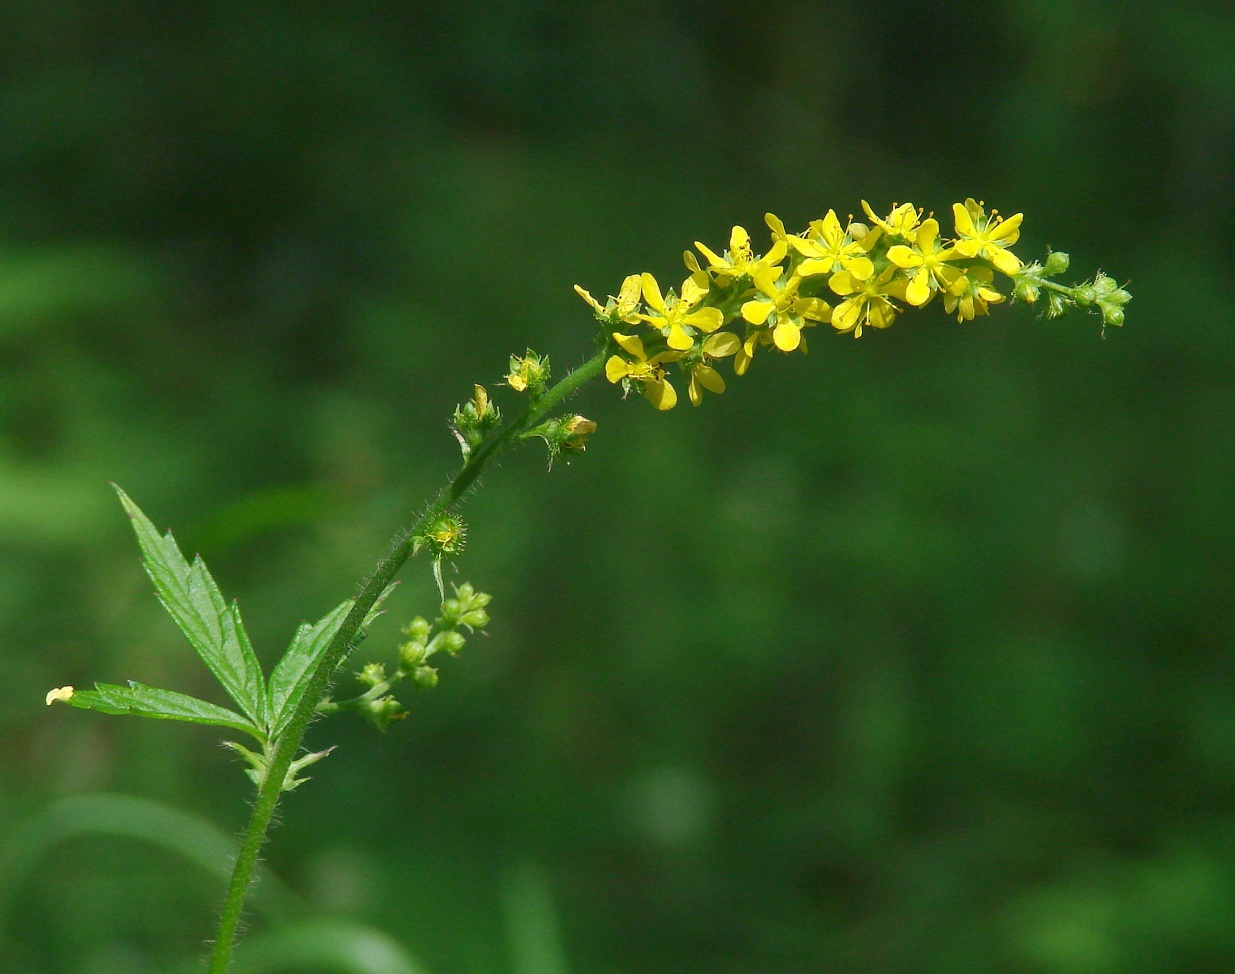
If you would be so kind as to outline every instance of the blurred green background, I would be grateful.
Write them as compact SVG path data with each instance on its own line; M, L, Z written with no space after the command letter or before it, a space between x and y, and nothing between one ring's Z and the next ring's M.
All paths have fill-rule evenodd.
M407 2L6 0L0 42L0 827L11 863L27 849L37 862L7 873L0 968L15 974L145 974L191 961L210 934L221 881L163 846L112 835L73 834L53 845L48 808L99 791L148 798L237 834L250 786L211 730L43 707L50 686L134 679L224 701L150 592L111 480L208 562L270 664L297 625L344 599L458 457L444 420L475 382L495 383L510 352L534 346L563 370L588 354L593 322L570 285L608 293L631 271L681 275L680 251L776 212L790 224L907 199L940 212L969 194L1026 217L1019 253L1070 250L1077 279L1102 266L1136 294L1122 332L1084 315L1046 322L1017 307L960 327L935 307L856 342L819 331L808 359L767 354L725 396L663 415L598 383L576 401L601 427L587 455L548 474L536 448L505 459L466 507L472 538L457 575L493 593L493 622L387 736L342 718L312 728L309 744L341 746L286 803L266 861L316 917L344 918L387 933L433 974L855 973L874 974L1227 974L1235 964L1234 337L1229 310L1235 187L1235 14L1228 3L1006 1L998 3ZM402 621L436 606L428 565L415 562L365 655L390 657Z

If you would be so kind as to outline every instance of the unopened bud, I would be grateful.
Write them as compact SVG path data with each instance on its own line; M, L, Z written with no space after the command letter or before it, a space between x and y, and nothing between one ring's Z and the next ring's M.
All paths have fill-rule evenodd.
M1070 258L1067 253L1058 251L1050 251L1047 256L1045 262L1045 274L1048 276L1055 276L1067 270L1070 264Z
M1028 304L1035 304L1040 297L1040 288L1030 280L1022 279L1017 282L1014 288L1013 293L1015 300Z
M423 617L417 616L402 628L402 632L416 642L427 642L431 629L431 625Z
M454 631L450 631L441 634L439 638L439 648L452 655L456 654L462 649L466 642L466 638L460 633Z
M430 689L436 686L438 682L438 671L434 668L430 666L421 666L414 670L411 676L414 683L419 687L425 689Z

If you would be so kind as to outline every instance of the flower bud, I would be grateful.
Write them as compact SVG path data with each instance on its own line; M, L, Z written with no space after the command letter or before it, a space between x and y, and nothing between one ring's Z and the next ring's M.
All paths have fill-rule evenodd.
M1070 264L1070 258L1067 253L1058 251L1049 251L1045 263L1045 274L1048 276L1054 276L1066 271Z
M357 675L358 680L370 687L374 687L384 682L386 679L385 666L380 663L372 662L365 665L362 670Z
M443 632L439 637L439 648L452 655L456 654L462 649L466 642L465 638L462 634L455 631Z
M1035 304L1040 297L1040 288L1030 280L1026 279L1018 280L1013 290L1015 300L1028 304Z
M402 632L416 642L427 642L431 631L431 626L423 617L417 616L402 628Z
M1118 327L1123 325L1125 318L1125 313L1122 308L1106 305L1102 305L1102 315L1104 324Z
M419 667L412 672L411 677L414 683L419 687L425 689L430 689L436 686L438 682L438 672L435 668L426 665Z
M1083 285L1072 289L1072 295L1073 299L1079 306L1086 307L1092 306L1097 299L1097 293L1092 285Z
M399 645L398 649L401 669L405 674L412 673L418 667L424 663L427 658L427 647L425 643L416 641L410 641Z

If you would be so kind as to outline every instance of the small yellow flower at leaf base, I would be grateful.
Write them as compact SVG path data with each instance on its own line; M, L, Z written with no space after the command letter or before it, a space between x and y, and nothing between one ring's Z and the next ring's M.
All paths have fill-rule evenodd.
M566 418L563 422L562 429L567 438L562 445L564 449L586 451L586 438L597 430L597 423L580 415L576 414Z
M797 292L802 279L796 272L786 278L775 268L762 267L753 272L752 279L759 294L741 306L742 316L750 325L770 328L773 343L782 351L791 352L803 344L801 330L815 323L829 321L831 314L831 307L819 298L801 298Z
M694 345L694 337L685 329L690 328L706 333L713 332L723 324L724 316L720 309L708 307L692 310L708 293L691 278L684 281L680 297L671 292L667 297L663 296L655 279L651 274L645 272L642 276L642 291L645 302L653 313L638 316L666 336L669 347L677 351L686 351Z
M541 357L529 349L524 356L510 356L510 370L505 378L508 386L519 393L531 388L535 394L542 390L550 376L549 360L547 356Z
M844 270L859 280L867 280L874 274L874 266L867 254L883 234L878 228L860 234L859 240L850 231L858 225L853 225L848 229L842 228L834 210L829 210L823 220L813 221L810 225L810 233L801 245L794 245L807 259L798 266L797 273L804 277Z
M640 320L637 315L641 294L641 275L635 274L625 278L617 296L610 295L603 306L586 290L579 285L573 286L577 293L592 306L598 319L613 325L625 324L637 324Z
M874 224L881 229L885 235L910 240L914 238L922 211L911 203L899 204L893 204L893 209L886 219L882 219L876 215L867 200L861 200L863 209Z
M915 246L896 245L888 248L887 257L892 263L911 274L904 298L910 305L921 306L928 302L936 290L947 290L962 276L963 271L944 262L958 256L954 248L940 248L938 237L939 225L935 219L929 218L923 222L913 237Z
M899 310L889 298L905 299L906 280L894 277L899 268L890 264L877 278L862 280L845 270L834 273L829 280L829 287L837 294L846 297L832 312L831 324L841 333L852 332L855 338L861 336L864 327L887 328L894 322Z
M972 319L976 316L988 315L988 305L1003 302L1006 297L991 286L994 274L989 268L978 266L969 269L964 277L960 278L947 293L944 300L945 308L948 313L956 312L958 322Z
M776 240L768 254L756 259L753 252L747 231L739 225L732 228L729 248L723 258L696 240L695 246L709 261L709 270L718 276L718 284L725 287L731 279L751 275L757 266L769 266L781 263L787 252L787 246L784 240Z
M1015 275L1022 265L1020 259L1007 248L1019 240L1019 229L1024 214L1018 213L1003 221L994 210L988 218L981 203L967 197L964 204L954 204L953 209L957 239L954 248L961 256L968 258L980 257L989 261L996 269L1009 276Z
M665 350L650 357L646 355L642 340L635 336L614 333L612 337L617 344L635 360L631 361L614 354L607 360L605 370L607 379L612 383L637 383L641 385L643 394L659 411L673 408L677 401L677 394L673 387L665 378L663 363L678 360L683 354L679 351Z
M731 356L737 353L741 347L741 343L736 334L728 332L719 332L710 336L702 345L699 357L685 366L689 377L688 386L688 395L693 405L697 406L701 404L704 389L718 395L724 393L726 386L723 377L710 364L712 360Z
M65 686L52 689L47 693L45 701L48 706L57 701L66 702L72 699L75 692L74 686Z

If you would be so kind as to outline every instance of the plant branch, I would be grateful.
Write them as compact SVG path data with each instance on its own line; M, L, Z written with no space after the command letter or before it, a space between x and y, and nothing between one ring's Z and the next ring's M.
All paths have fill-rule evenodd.
M257 859L282 791L284 780L310 723L336 669L347 656L369 610L413 552L416 538L424 533L438 517L450 510L476 481L490 461L518 439L518 434L535 425L560 403L602 372L609 350L607 346L531 402L517 418L495 432L471 453L457 473L444 485L369 578L319 664L285 731L273 745L273 757L260 787L234 867L221 914L211 954L209 974L225 974L229 964L242 909Z

